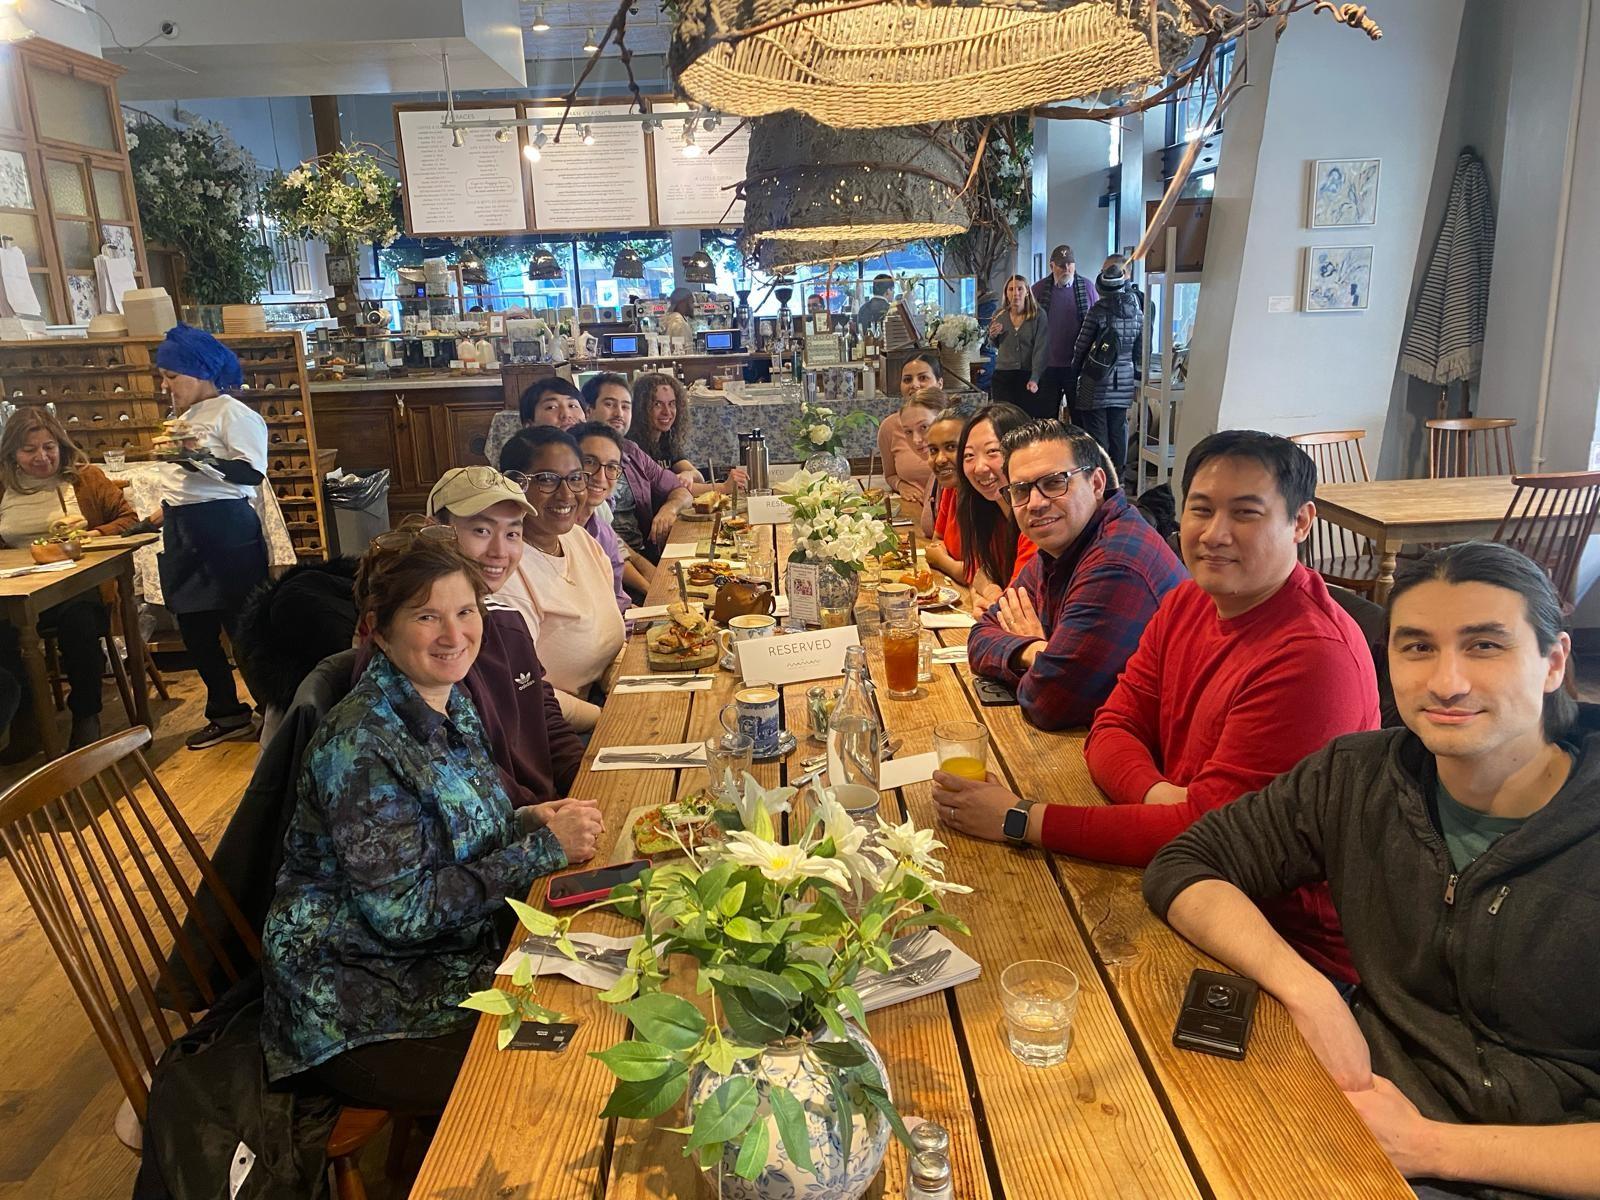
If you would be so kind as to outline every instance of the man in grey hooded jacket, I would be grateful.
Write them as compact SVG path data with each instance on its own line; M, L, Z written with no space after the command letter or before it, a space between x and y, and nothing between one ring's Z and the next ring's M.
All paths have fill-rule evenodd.
M1399 1170L1427 1197L1600 1197L1600 731L1592 712L1579 713L1563 688L1571 648L1555 593L1540 567L1503 545L1468 543L1438 550L1399 571L1390 600L1388 654L1396 701L1406 727L1340 737L1262 789L1208 815L1164 848L1145 873L1145 897L1181 934L1274 993ZM1361 984L1349 1004L1267 924L1249 898L1279 894L1326 877Z

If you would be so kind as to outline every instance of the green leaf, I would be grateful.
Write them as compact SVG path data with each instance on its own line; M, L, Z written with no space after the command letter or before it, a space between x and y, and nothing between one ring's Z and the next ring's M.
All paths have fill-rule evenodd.
M815 1041L810 1047L812 1054L819 1060L830 1067L843 1070L860 1066L869 1062L866 1052L853 1040L831 1042Z
M748 1181L755 1179L765 1169L770 1143L769 1125L764 1120L756 1120L746 1131L735 1165L735 1174Z
M840 1039L848 1039L848 1029L843 1018L836 1009L830 1006L823 1006L820 1011L822 1018L832 1033Z
M921 926L942 927L964 935L970 934L970 928L959 918L947 912L936 910L928 910L907 918L895 927L895 936L899 937L902 933Z
M881 1084L875 1081L879 1079L878 1073L869 1064L870 1079L860 1079L862 1089L867 1099L889 1122L897 1138L910 1150L914 1150L909 1133L901 1116Z
M777 1125L782 1144L793 1162L807 1172L816 1175L818 1171L811 1161L807 1120L803 1106L787 1088L773 1084L768 1095L769 1108Z
M560 1023L566 1020L565 1015L557 1011L547 1008L532 1001L525 1000L520 1003L523 1020L531 1020L541 1023Z
M513 1012L513 1001L510 995L496 988L492 988L472 993L457 1004L460 1007L498 1016L504 1016Z
M590 1052L590 1056L602 1062L618 1079L637 1082L658 1078L668 1072L676 1062L665 1047L642 1041L624 1041L602 1051Z
M729 987L719 984L714 988L723 1008L723 1015L729 1029L742 1041L748 1043L766 1043L781 1039L788 1031L788 1009L771 993L759 993L736 987Z
M727 1079L703 1102L696 1106L693 1131L688 1144L689 1148L725 1143L736 1137L748 1127L757 1110L758 1102L754 1080L748 1076L736 1076Z
M798 988L804 988L814 986L824 988L828 986L830 979L828 971L819 964L805 960L795 960L788 963L782 972L783 976Z
M696 1044L705 1033L706 1019L692 1003L678 996L659 992L643 996L618 1006L618 1010L635 1026L644 1039L675 1051L684 1051Z
M630 999L637 993L640 976L638 971L630 969L624 972L617 982L609 989L600 993L598 997L601 1001L614 1004L619 1004Z
M754 944L764 944L767 940L767 935L761 926L749 917L734 916L724 924L724 933L738 941Z
M784 1005L794 1005L800 1002L800 993L794 985L779 975L760 969L734 963L724 963L708 970L713 979L720 978L728 984L754 991L766 992L776 996Z
M867 1023L863 1003L857 991L852 986L846 985L839 988L835 994L840 1002L843 1003L852 1018L856 1023L864 1028Z
M651 1119L667 1111L683 1096L688 1084L688 1069L684 1064L673 1061L665 1074L653 1079L637 1081L618 1080L600 1116Z
M718 1036L709 1042L701 1059L709 1069L719 1075L727 1076L731 1074L737 1059L733 1044Z
M550 936L555 934L560 923L559 919L550 914L534 908L524 902L507 897L506 902L516 913L521 924L531 933L537 936Z
M744 881L739 881L727 889L721 896L717 902L718 909L724 917L732 918L737 916L744 901L747 889Z
M849 1162L853 1131L853 1122L854 1110L844 1076L838 1071L831 1069L825 1069L835 1104L835 1108L840 1124L840 1137L842 1149L842 1161Z
M733 862L723 861L711 867L693 881L692 888L701 905L706 908L713 908L717 905L737 867Z
M533 981L533 963L531 957L524 955L520 959L512 975L513 984L519 987L528 987Z
M511 1012L501 1018L497 1034L497 1048L502 1051L506 1048L519 1029L522 1023L522 1015L517 1012Z

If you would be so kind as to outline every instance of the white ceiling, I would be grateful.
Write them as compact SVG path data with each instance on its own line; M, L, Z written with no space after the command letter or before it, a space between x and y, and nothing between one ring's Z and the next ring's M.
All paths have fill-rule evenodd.
M552 26L547 32L535 33L530 28L537 5L524 0L519 4L526 58L535 62L589 57L582 49L588 30L592 28L596 37L602 36L617 10L619 0L559 0L543 5L545 19ZM659 0L637 0L638 13L628 17L626 44L634 55L660 55L666 53L671 21L662 13ZM606 47L605 58L615 58L616 51L614 42Z

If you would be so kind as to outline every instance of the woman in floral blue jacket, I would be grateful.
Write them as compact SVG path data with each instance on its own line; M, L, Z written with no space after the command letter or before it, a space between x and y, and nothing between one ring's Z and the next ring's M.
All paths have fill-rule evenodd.
M488 751L479 718L460 683L476 657L482 634L484 581L445 528L380 537L361 564L356 594L374 645L373 659L354 690L330 711L308 749L275 896L263 933L265 996L262 1036L270 1079L308 1074L313 1085L347 1103L422 1114L441 1111L470 1040L472 1014L456 1006L469 992L488 986L504 942L495 924L507 896L523 898L536 877L592 855L601 817L593 804L568 804L542 829L518 824Z

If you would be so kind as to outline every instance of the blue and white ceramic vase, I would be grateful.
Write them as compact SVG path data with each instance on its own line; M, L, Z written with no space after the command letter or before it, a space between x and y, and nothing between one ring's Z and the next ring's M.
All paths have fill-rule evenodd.
M887 1119L862 1096L852 1096L852 1134L848 1161L844 1156L838 1116L829 1079L820 1061L810 1052L811 1042L836 1040L826 1029L813 1039L793 1038L769 1045L763 1055L736 1063L733 1073L754 1075L759 1103L758 1116L769 1125L767 1166L751 1181L739 1177L734 1170L739 1151L730 1144L722 1158L704 1171L715 1195L722 1200L858 1200L880 1171L892 1132ZM801 1104L806 1114L811 1159L817 1174L805 1171L788 1158L767 1098L774 1083L787 1088ZM693 1121L693 1106L708 1098L724 1080L701 1063L691 1078L689 1123ZM851 1024L851 1037L864 1051L888 1088L888 1077L881 1057L863 1031Z

